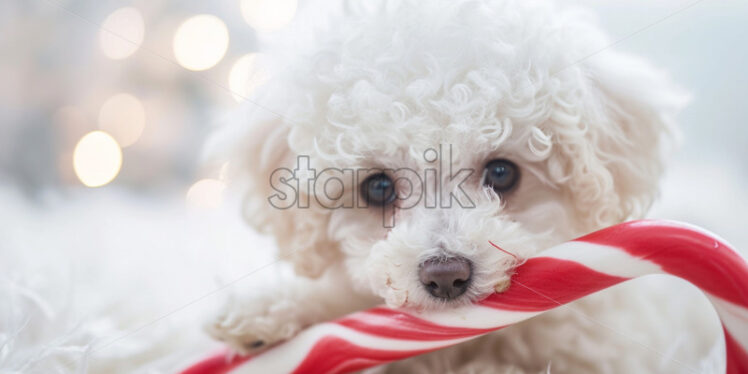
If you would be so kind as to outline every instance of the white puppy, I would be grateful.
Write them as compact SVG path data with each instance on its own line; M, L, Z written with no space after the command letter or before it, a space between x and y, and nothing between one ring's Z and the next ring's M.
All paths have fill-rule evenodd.
M665 153L674 134L674 116L687 100L683 92L669 82L665 74L637 58L608 49L610 42L587 14L533 1L409 1L385 4L375 11L348 11L310 52L298 57L256 98L275 113L259 109L229 130L232 166L246 179L245 216L253 226L276 237L281 257L293 263L296 275L248 300L234 299L208 325L208 332L246 354L292 336L306 326L384 302L391 307L448 309L505 289L517 264L542 249L606 226L644 216L656 195ZM688 317L667 315L666 303L640 287L624 286L458 347L377 368L389 372L545 372L550 363L555 373L672 372L689 369L681 360L662 356L674 343L673 330L684 327ZM707 341L678 347L678 357L696 353ZM490 241L509 252L498 251Z

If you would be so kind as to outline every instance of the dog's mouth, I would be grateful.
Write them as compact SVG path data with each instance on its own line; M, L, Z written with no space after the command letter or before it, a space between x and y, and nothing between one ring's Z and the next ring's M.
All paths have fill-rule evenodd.
M470 259L462 256L450 254L444 254L426 259L418 267L418 279L422 288L430 297L433 301L440 305L459 305L479 300L488 296L493 293L501 293L509 289L511 278L511 271L497 278L490 277L490 281L486 280L480 281L475 278L481 276ZM515 263L519 263L519 257L489 241L491 246L512 257Z

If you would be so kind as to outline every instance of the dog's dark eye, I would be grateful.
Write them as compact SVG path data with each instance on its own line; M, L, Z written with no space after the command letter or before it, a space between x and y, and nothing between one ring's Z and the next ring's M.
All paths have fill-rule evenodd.
M488 162L485 167L483 184L493 189L498 193L504 193L509 191L517 184L520 175L518 167L511 161L504 159L498 159Z
M396 197L395 192L394 183L390 177L383 173L379 173L371 176L364 180L360 187L362 197L368 204L376 206L384 206L390 204Z

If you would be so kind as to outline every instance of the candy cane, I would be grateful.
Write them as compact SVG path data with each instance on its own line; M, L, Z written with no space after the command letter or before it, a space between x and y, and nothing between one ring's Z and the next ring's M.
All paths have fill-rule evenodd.
M713 234L690 225L666 221L642 220L616 225L546 250L518 267L508 290L500 294L494 294L476 304L446 311L426 312L401 311L380 307L348 315L335 321L311 326L292 339L256 356L227 358L226 354L217 354L184 370L181 374L262 373L346 373L448 347L527 319L595 292L636 277L652 274L670 274L691 282L706 294L720 317L725 338L728 374L748 373L748 265L738 252Z

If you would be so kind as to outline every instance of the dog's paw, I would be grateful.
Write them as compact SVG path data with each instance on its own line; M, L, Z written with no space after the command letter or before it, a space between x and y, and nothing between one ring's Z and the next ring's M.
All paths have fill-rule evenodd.
M250 354L259 352L278 342L291 338L303 327L298 318L300 310L296 302L288 299L275 299L270 295L243 301L231 300L224 305L215 316L208 321L204 327L207 333L216 339L224 342L240 354Z

